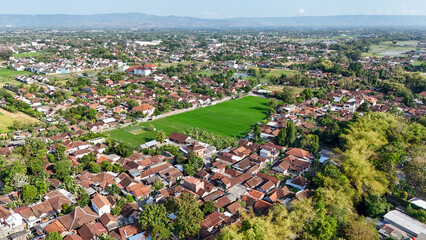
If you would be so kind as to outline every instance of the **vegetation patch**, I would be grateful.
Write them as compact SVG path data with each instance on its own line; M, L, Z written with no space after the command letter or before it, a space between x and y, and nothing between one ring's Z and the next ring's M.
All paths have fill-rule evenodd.
M21 84L21 83L15 80L16 76L21 75L27 75L31 74L30 72L26 71L16 71L9 69L4 68L0 68L0 87L1 87L7 84L12 83L17 84Z
M194 128L198 128L203 129L216 135L225 136L231 136L242 137L249 133L252 129L252 125L267 117L267 99L249 96L238 100L231 100L215 105L175 115L168 117L140 124L140 126L147 127L153 126L158 130L162 130L168 135L174 132L182 132ZM139 145L156 138L156 131L146 131L137 135L127 132L129 127L132 132L136 130L134 126L118 129L108 132L110 136L118 141L123 141L128 143L133 146Z
M0 133L8 132L9 131L9 127L13 125L14 121L17 121L25 123L34 123L38 122L38 120L28 115L21 112L12 113L0 108Z
M417 49L417 47L416 47L418 43L417 41L399 41L394 44L393 42L389 41L385 41L378 44L371 45L370 49L368 53L363 53L364 56L374 57L381 56L397 56L402 54L408 51L413 51Z
M19 58L22 57L20 58L33 57L38 56L42 54L42 52L25 52L27 53L22 53L14 54L13 57L18 58Z

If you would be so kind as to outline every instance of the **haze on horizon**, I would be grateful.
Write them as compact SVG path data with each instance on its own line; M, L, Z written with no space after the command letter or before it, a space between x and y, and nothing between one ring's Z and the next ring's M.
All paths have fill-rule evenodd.
M161 16L167 16L171 15L213 19L222 18L253 17L279 17L312 16L351 15L426 15L426 1L422 0L407 0L403 1L395 0L301 0L264 0L263 2L252 0L218 0L214 1L192 0L160 0L156 1L138 0L62 0L22 0L18 5L16 1L10 1L2 0L0 14L74 14L78 15L112 13L126 13L135 12Z

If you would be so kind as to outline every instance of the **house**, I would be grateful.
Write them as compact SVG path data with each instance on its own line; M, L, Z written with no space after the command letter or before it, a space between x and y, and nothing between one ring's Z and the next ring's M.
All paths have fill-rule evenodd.
M310 161L312 160L314 156L312 154L305 150L300 148L288 148L286 152L287 155L292 155L296 157Z
M206 216L206 217L201 223L201 225L202 231L206 231L211 232L215 227L219 227L225 219L226 217L222 214L217 211L216 211L212 213Z
M195 142L188 145L184 146L181 147L180 150L184 155L186 155L190 152L192 151L193 152L198 156L201 157L203 156L206 150L206 147L202 145L198 142Z
M141 75L146 76L150 75L153 71L153 68L142 66L136 65L138 66L133 66L125 70L126 73L137 75Z
M392 237L395 239L400 239L407 240L411 239L406 232L396 227L391 224L385 224L379 229L379 233L386 237Z
M238 201L234 201L234 202L230 204L227 207L226 205L226 210L233 215L235 215L240 209L244 209L243 208L240 202Z
M114 216L109 213L104 213L99 219L99 220L105 228L109 231L110 231L117 228L118 227L117 216Z
M122 213L121 211L122 216L126 218L130 221L137 221L140 213L141 211L138 207L136 203L125 203L122 207Z
M287 174L289 170L291 171L299 174L307 171L311 165L309 161L304 158L298 158L292 155L288 155L288 156L284 158L272 167L273 170L280 172L284 174Z
M263 200L260 200L254 203L253 210L256 212L263 213L261 214L266 215L272 207L273 206L272 204L267 202Z
M306 188L308 181L307 179L301 176L298 176L290 180L288 180L287 179L286 184L299 189L302 190L304 190Z
M99 218L90 208L86 206L84 209L79 206L77 206L72 212L66 215L59 217L58 219L61 223L67 230L69 232L82 226L83 224L91 222Z
M99 215L101 216L106 213L110 213L111 208L111 204L110 203L105 196L98 194L96 194L91 200L91 204L93 211L94 211Z
M139 111L143 113L146 117L152 116L153 115L155 111L155 107L152 106L148 104L142 104L142 105L135 107L130 111L134 112Z
M60 234L67 231L67 230L59 220L54 220L48 225L44 227L45 232L48 234L52 232L56 232Z
M172 141L177 142L175 143L183 144L187 142L190 138L189 136L176 132L173 132L168 138Z
M103 234L108 232L102 225L102 224L98 222L96 223L92 222L94 223L86 223L81 226L78 230L78 234L85 240L97 239L99 237Z
M184 182L183 182L185 187L194 192L198 192L199 190L204 188L204 182L199 180L199 179L192 177L186 177L185 179L184 177Z
M148 142L147 142L139 146L142 150L145 149L152 149L158 146L159 143L155 140L153 140Z

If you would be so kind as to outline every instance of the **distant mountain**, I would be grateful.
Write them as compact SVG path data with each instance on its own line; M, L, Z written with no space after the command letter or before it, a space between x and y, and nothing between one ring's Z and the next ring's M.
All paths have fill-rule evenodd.
M331 16L312 16L290 17L252 18L207 19L171 16L158 16L139 13L114 13L112 14L78 15L67 15L63 14L55 15L24 15L0 14L0 28L76 28L91 29L122 28L129 29L138 28L142 29L161 28L236 28L261 27L375 27L379 26L386 27L426 27L426 16L385 15L353 15Z

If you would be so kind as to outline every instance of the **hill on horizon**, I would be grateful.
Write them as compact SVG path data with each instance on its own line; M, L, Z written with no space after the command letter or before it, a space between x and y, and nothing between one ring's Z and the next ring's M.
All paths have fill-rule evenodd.
M0 28L50 28L105 29L130 29L137 28L142 29L191 28L251 28L274 27L426 27L426 16L404 15L351 15L329 16L311 16L289 17L249 18L209 19L173 16L158 16L141 13L112 13L110 14L76 15L56 14L58 15L30 15L8 14L0 14Z

